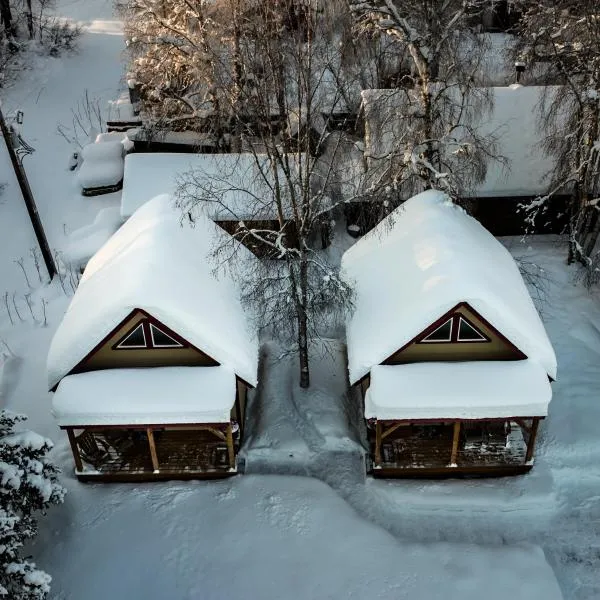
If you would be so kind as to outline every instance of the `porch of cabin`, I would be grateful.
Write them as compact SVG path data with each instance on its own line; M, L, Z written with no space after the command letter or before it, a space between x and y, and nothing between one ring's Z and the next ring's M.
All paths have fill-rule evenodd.
M147 427L108 427L66 428L76 466L76 476L83 481L140 481L166 479L217 478L230 476L237 472L236 457L239 446L239 430L234 432L230 423L226 424L171 426L154 425Z
M532 468L534 446L540 420L546 415L551 396L550 384L545 370L535 362L526 359L517 361L428 362L397 365L378 365L371 370L370 385L365 394L365 415L368 424L374 477L449 477L462 475L493 476L525 473Z
M374 477L449 477L465 475L480 476L498 476L524 473L532 469L534 445L540 417L512 420L470 420L448 421L375 421L369 429L369 438Z
M237 473L236 457L240 441L240 426L236 422L238 415L236 397L237 384L235 373L221 366L199 367L176 367L108 369L69 375L60 382L53 399L53 411L62 429L66 430L75 462L75 474L82 481L128 481L225 477Z

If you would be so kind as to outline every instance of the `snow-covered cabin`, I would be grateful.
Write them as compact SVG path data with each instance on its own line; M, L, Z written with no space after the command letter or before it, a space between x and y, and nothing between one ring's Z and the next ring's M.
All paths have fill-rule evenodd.
M246 392L257 383L258 342L240 298L240 286L231 269L221 266L216 273L211 254L217 241L228 235L206 217L196 216L193 226L181 220L170 196L159 196L142 206L90 260L68 309L52 340L47 363L49 389L54 390L53 411L60 427L66 429L74 455L77 475L80 479L122 480L185 477L223 476L236 472L236 454L243 428ZM236 266L251 275L256 269L256 257L240 244Z
M408 200L343 255L341 271L356 291L355 311L347 318L347 341L350 383L361 390L369 430L375 475L396 476L523 473L531 468L538 422L546 416L551 396L550 381L556 377L557 358L513 256L480 224L438 191L426 191Z
M469 197L472 207L472 214L496 235L510 235L524 233L524 217L518 206L548 192L550 182L549 175L554 165L553 159L546 154L542 146L544 136L538 128L537 110L545 95L551 95L555 88L540 86L524 86L515 84L505 87L491 87L486 89L493 101L493 110L472 123L479 135L495 140L494 153L503 160L488 160L486 177L483 182L476 186ZM400 108L406 101L404 91L397 89L369 89L362 92L365 121L365 156L368 162L369 180L376 180L380 173L391 167L388 157L396 152L395 141L406 137L406 124L400 117ZM536 231L543 233L560 233L565 225L566 196L556 196L546 202L544 213L535 222Z
M270 181L267 157L250 153L224 154L199 154L150 153L146 154L132 154L126 157L121 204L121 214L124 219L128 218L141 206L158 194L174 194L184 179L189 182L192 171L196 187L195 192L206 214L223 229L232 234L236 232L242 220L248 228L279 229L277 206L273 199L273 190ZM296 234L289 207L283 218L288 218L287 235L294 239ZM254 245L250 249L258 255L264 254L265 249ZM287 192L285 175L280 177L282 194ZM284 209L288 204L284 197ZM295 161L291 156L292 169Z

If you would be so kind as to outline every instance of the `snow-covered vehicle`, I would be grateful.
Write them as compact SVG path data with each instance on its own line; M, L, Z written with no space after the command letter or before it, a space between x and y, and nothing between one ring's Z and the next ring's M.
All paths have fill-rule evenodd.
M83 162L77 175L77 179L84 196L91 196L113 192L121 189L123 180L125 147L120 141L111 140L86 145L82 151Z

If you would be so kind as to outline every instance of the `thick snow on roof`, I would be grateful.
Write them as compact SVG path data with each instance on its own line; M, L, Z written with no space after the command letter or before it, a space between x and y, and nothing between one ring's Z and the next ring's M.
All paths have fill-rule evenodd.
M546 416L552 392L546 372L539 364L531 360L510 361L429 362L387 366L375 366L371 371L371 382L365 400L365 417L381 419L477 419Z
M124 145L119 141L104 141L100 143L94 143L86 145L82 151L83 163L77 174L77 180L81 187L85 189L115 185L119 183L123 178L124 170L124 163L123 159L124 151Z
M141 369L110 369L67 376L61 382L52 400L52 411L60 426L195 423L218 423L229 422L231 409L235 401L236 387L235 373L225 367L162 367Z
M196 178L202 178L207 191L206 195L212 201L206 204L207 215L216 220L265 219L277 219L277 214L272 198L272 192L261 175L254 155L250 153L224 154L137 153L126 156L121 206L121 213L124 218L128 218L141 206L149 200L159 194L174 194L183 175L193 170ZM219 204L213 201L218 198Z
M478 222L452 203L443 192L426 191L408 200L345 253L342 259L342 272L356 290L355 311L347 319L347 339L350 381L354 383L461 301L466 302L486 319L528 357L538 362L552 378L556 377L556 358L552 346L514 260L505 248Z
M134 309L143 309L250 384L256 384L258 345L256 334L249 329L248 316L241 305L239 287L230 269L221 267L215 276L211 254L219 239L228 239L227 234L207 218L198 215L193 226L180 220L180 213L169 196L160 196L150 201L125 223L88 263L74 297L52 341L48 357L49 386L53 387L66 375ZM256 272L257 258L240 243L237 264L249 274Z
M547 156L541 146L543 137L537 127L537 109L544 92L551 93L551 89L537 86L512 85L508 87L493 87L494 107L492 114L481 124L479 134L497 136L498 142L497 154L509 160L505 169L498 161L490 161L485 181L476 188L475 195L482 197L530 196L545 193L549 182L547 176L553 165L553 159Z
M544 93L552 93L552 87L510 85L512 86L487 88L492 95L494 107L491 113L483 116L480 123L474 123L480 136L492 136L496 141L496 154L508 160L506 168L500 161L489 161L486 180L474 190L474 196L489 197L531 196L546 192L548 183L547 175L553 165L553 160L546 155L541 147L543 137L537 127L537 108ZM362 95L368 134L365 138L367 155L381 156L394 149L394 141L406 134L406 126L400 117L399 109L406 101L405 94L396 89L372 89L362 91Z

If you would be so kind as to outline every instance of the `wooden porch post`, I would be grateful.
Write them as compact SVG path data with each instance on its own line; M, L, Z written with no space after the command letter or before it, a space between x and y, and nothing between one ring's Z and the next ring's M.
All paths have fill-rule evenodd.
M376 429L375 452L375 465L381 465L381 424L378 419L376 422Z
M227 426L226 436L227 440L227 444L230 468L235 468L235 459L233 439L232 429L231 422Z
M457 465L457 459L458 449L460 436L461 422L459 421L454 422L452 450L451 454L450 465Z
M540 418L536 416L533 420L527 445L527 450L525 460L526 465L532 460L538 429Z
M76 469L79 473L83 471L83 466L77 443L75 437L74 432L72 427L67 428L67 433L70 444L74 458Z
M152 428L147 428L146 431L149 444L150 451L152 464L154 473L159 471L159 466L153 432Z

